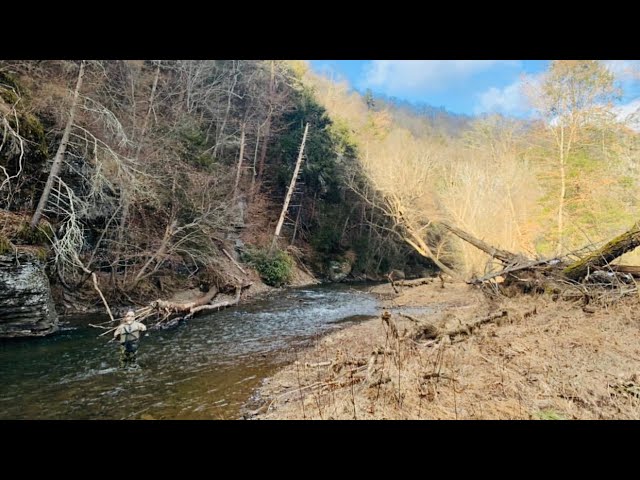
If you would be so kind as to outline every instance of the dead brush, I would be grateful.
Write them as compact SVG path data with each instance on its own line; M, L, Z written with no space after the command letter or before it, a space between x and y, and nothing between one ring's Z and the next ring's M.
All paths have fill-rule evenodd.
M380 319L355 326L350 334L337 332L324 339L315 353L300 359L300 372L307 418L366 419L640 419L640 398L636 395L640 376L640 359L637 346L637 331L640 321L636 297L626 295L615 303L606 307L596 302L593 313L584 312L584 300L576 295L572 300L553 299L551 295L504 297L498 302L473 303L472 310L451 305L440 318L391 313L383 314ZM277 410L270 415L276 418L303 418L298 393L289 388L277 402ZM291 384L296 385L295 368L289 374ZM478 323L494 314L497 318Z

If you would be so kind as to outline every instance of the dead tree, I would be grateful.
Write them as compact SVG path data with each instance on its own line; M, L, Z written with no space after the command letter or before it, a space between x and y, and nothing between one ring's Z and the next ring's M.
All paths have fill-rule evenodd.
M83 59L81 62L69 115L62 139L55 156L53 162L45 187L43 191L38 205L30 223L31 228L35 228L38 224L45 208L54 183L58 176L66 150L75 116L76 107L78 103L79 95L83 80L85 63Z
M233 286L234 296L227 295L223 295L224 298L214 302L222 291L217 288L213 288L206 294L194 300L186 302L176 302L164 300L158 300L151 302L148 306L135 310L136 320L143 321L152 318L156 319L155 327L167 326L168 322L177 319L188 319L203 311L214 311L236 305L240 302L242 292L251 286L252 282ZM227 286L221 290L228 291Z
M604 282L596 282L596 285L609 287L630 283L623 276L640 272L640 267L626 266L617 267L609 264L622 255L640 246L640 222L637 222L630 230L616 237L600 248L577 261L569 263L565 257L561 257L549 259L531 259L495 248L477 239L468 233L450 225L442 224L452 233L502 262L506 267L500 271L491 273L481 278L468 281L467 283L481 284L500 276L506 277L505 286L515 284L519 286L519 290L525 292L534 291L549 291L558 292L561 284L576 284L589 278L597 279L605 272L597 272L607 268L612 278Z
M589 272L606 266L611 262L622 255L640 246L640 222L637 222L631 229L610 241L602 247L576 262L563 269L563 273L567 278L577 281L587 276Z
M288 208L298 177L303 158L304 149L308 131L309 125L307 122L304 132L300 148L298 157L290 184L283 206L273 239L271 247L271 251L275 246L287 213Z
M491 257L495 258L505 264L512 264L522 260L527 261L523 257L504 250L499 249L485 243L466 232L446 223L442 222L440 224L455 235L491 256Z
M245 132L246 124L243 122L241 130L240 149L237 168L236 176L233 191L233 198L236 198L242 172L242 166L244 153L245 143Z

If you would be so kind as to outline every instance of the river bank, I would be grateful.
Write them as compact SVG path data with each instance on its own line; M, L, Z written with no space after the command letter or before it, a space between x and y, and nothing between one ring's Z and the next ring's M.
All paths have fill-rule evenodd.
M156 288L152 289L150 284L140 291L134 303L131 298L122 298L119 302L109 301L109 307L116 316L120 316L129 308L137 308L157 300L176 303L186 303L196 301L205 294L198 283L197 278L192 279L180 278L176 275L163 282L162 289ZM98 293L92 285L85 283L82 289L78 289L74 292L70 292L57 285L52 289L56 307L61 315L72 316L91 314L106 314L106 308ZM244 265L242 271L232 261L225 259L219 259L218 268L224 278L235 280L238 284L251 285L244 289L237 305L242 305L262 297L277 293L282 288L277 288L267 285L256 271L248 265ZM295 263L292 269L292 278L286 287L295 288L316 285L322 282ZM219 293L215 298L233 300L235 295ZM111 298L118 296L110 294Z
M491 301L477 289L462 283L447 283L443 289L439 281L405 289L396 294L389 285L379 285L371 290L381 298L383 308L391 313L391 323L385 323L379 317L327 335L296 355L298 360L264 381L258 392L263 404L250 417L260 419L640 419L640 348L637 343L640 314L635 307L637 299L619 303L607 309L582 308L581 304L556 301L544 296L522 296ZM402 314L445 331L458 330L477 319L506 310L506 315L474 329L470 335L446 336L438 340L409 336L416 323Z

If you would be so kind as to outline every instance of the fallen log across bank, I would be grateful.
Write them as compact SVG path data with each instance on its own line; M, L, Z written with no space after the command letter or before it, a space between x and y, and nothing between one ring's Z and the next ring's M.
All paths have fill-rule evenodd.
M564 268L563 275L572 280L579 280L587 276L590 272L607 266L614 260L624 254L633 250L640 245L640 222L637 222L630 230L616 237L600 248L581 259Z
M505 264L511 264L517 262L524 257L493 246L456 227L445 222L441 222L441 225L456 236L488 254L492 257L497 259Z
M181 321L190 319L204 311L216 311L236 305L240 302L242 292L254 283L250 282L242 285L233 286L234 296L224 294L218 289L214 287L204 295L194 300L183 302L179 302L164 300L157 300L144 307L135 310L135 320L144 323L156 320L153 327L158 328L164 328L170 325L176 324ZM89 324L89 326L107 330L98 336L102 336L114 331L117 327L110 328L99 325ZM214 302L219 295L225 297ZM228 287L223 289L225 291L231 289Z
M250 282L242 285L236 285L234 289L235 296L230 298L227 294L226 298L213 302L221 292L216 288L212 288L208 293L197 299L187 302L178 302L163 300L157 300L153 302L148 306L136 312L136 319L142 321L152 317L159 318L154 327L161 327L171 321L187 320L204 311L212 311L230 307L238 304L241 297L242 291L250 287L254 283ZM140 313L140 319L138 319L138 313Z
M640 266L616 266L611 263L622 255L631 251L640 245L640 222L637 222L631 229L611 240L602 247L575 261L569 261L567 255L549 259L531 259L519 254L515 254L492 246L476 238L472 235L456 227L442 223L445 228L458 237L500 261L506 266L502 270L490 273L480 278L471 279L466 282L477 285L486 283L498 277L505 277L504 286L520 285L523 292L558 292L560 284L575 285L589 283L594 288L609 288L629 283L629 275L640 276ZM595 282L605 271L609 277L606 282Z

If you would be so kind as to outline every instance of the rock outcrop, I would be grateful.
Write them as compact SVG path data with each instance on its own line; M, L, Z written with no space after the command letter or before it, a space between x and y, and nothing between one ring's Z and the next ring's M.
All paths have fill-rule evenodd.
M0 337L6 338L19 337L45 336L58 330L58 318L50 291L49 281L44 269L43 262L34 255L25 252L0 255Z
M330 261L328 265L328 277L331 282L341 282L351 273L352 267L351 263L347 261Z

